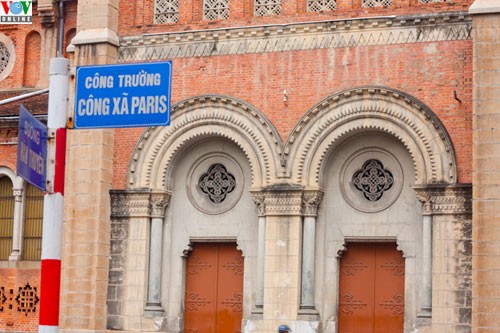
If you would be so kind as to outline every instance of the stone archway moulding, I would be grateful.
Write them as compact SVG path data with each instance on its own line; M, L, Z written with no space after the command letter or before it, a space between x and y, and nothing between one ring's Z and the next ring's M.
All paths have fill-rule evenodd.
M288 161L285 172L296 182L308 187L322 187L321 174L325 159L336 146L352 135L364 132L376 132L388 134L398 139L410 153L415 169L415 184L453 183L457 182L456 163L454 149L446 129L434 113L421 102L403 92L383 87L360 87L335 94L318 103L302 117L289 136L284 148L282 158Z
M215 137L224 138L234 143L241 148L248 160L252 173L252 188L259 188L269 184L273 178L273 174L280 166L278 153L282 148L282 142L275 128L267 118L253 107L236 99L218 95L207 95L193 98L174 104L171 116L171 125L166 127L154 127L146 129L137 145L129 166L128 181L128 188L143 188L166 189L171 185L169 179L172 165L176 157L181 150L202 139Z
M385 133L398 139L410 153L415 169L415 184L457 183L455 152L447 131L436 115L423 103L405 93L385 87L361 87L340 92L329 97L318 103L304 115L292 131L284 145L274 126L259 110L237 99L218 95L199 96L174 104L171 118L171 126L147 128L137 145L129 166L128 188L168 189L170 168L178 152L199 140L211 137L225 138L240 147L248 159L252 172L252 188L261 188L271 184L276 179L284 176L291 182L314 188L322 186L321 174L325 159L336 146L353 135L365 132Z

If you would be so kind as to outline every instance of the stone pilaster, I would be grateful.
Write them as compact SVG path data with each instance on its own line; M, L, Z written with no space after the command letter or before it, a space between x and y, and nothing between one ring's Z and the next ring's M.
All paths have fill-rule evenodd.
M493 0L475 0L469 11L473 19L473 171L473 256L472 263L473 275L472 330L478 332L483 330L492 332L500 330L500 257L500 185L499 169L500 163L500 76L498 71L500 67L500 2Z
M126 327L126 309L128 304L125 292L128 284L133 283L139 284L141 281L130 281L129 277L126 273L130 270L139 270L141 263L143 271L146 260L146 252L138 253L133 247L129 246L130 232L130 225L134 226L133 220L141 221L145 226L150 215L150 190L144 190L128 191L122 190L110 190L111 204L111 234L110 259L108 281L107 306L108 310L107 317L107 328L114 330L124 330ZM129 262L133 262L137 266L132 268ZM143 286L142 282L139 286L134 286L136 289ZM134 243L140 243L140 240L134 239ZM145 247L146 240L141 240Z
M423 205L422 269L423 273L422 284L419 288L420 293L420 311L419 316L422 323L427 322L432 315L432 325L434 331L470 332L471 322L471 286L472 272L471 262L472 254L471 247L472 209L471 186L458 184L452 185L442 185L438 184L415 188L417 196Z
M297 319L300 300L301 249L302 199L302 187L286 184L277 184L263 190L266 222L265 235L265 266L264 289L264 311L263 316L268 332L274 331L279 324L288 323ZM276 318L280 318L281 322L276 322Z
M112 187L113 153L114 145L114 130L81 130L68 132L65 210L65 222L63 228L63 244L61 302L61 313L60 328L66 331L93 332L102 332L106 329L108 276L110 251L110 197L109 192ZM116 33L118 28L118 0L85 0L78 2L77 35L73 42L75 46L75 65L90 65L116 63L117 51Z

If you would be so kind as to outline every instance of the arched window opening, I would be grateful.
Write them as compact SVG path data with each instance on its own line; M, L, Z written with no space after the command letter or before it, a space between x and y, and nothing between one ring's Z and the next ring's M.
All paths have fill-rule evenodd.
M38 82L40 78L40 74L39 67L40 69L41 37L38 32L31 32L26 38L25 48L24 71L23 86L28 87L35 87Z
M0 260L8 260L11 253L12 247L13 238L14 216L14 206L13 185L9 178L0 176Z
M41 256L42 237L43 215L43 205L44 199L43 192L34 186L28 184L26 189L25 210L25 221L23 239L23 260L40 260Z

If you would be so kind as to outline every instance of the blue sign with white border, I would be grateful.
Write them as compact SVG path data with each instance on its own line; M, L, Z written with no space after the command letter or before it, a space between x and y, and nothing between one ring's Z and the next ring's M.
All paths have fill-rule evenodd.
M111 128L157 126L165 126L170 124L171 85L172 67L172 61L146 63L90 66L76 67L76 82L74 120L74 129L99 128Z
M44 192L46 188L46 169L47 147L47 127L37 119L21 104L20 109L17 158L17 174L30 183Z

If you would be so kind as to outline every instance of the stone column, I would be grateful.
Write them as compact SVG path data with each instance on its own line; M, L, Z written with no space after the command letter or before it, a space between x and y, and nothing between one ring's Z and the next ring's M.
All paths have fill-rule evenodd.
M255 304L255 308L252 313L262 313L264 298L264 280L265 258L265 229L266 225L265 210L264 196L260 195L254 194L253 199L258 209L258 241L257 264L257 290Z
M302 187L297 185L283 184L276 184L265 189L264 196L266 222L265 235L265 265L264 288L264 306L263 317L267 332L274 332L279 324L286 323L297 320L300 298L300 285L301 257L300 246L301 242L302 206Z
M302 311L314 310L314 286L315 270L314 266L315 260L315 231L317 214L318 208L324 193L317 191L304 192L303 203L304 214L303 229L302 252L302 268L301 291L301 300L300 307Z
M500 2L495 0L475 0L468 12L472 15L473 25L473 153L472 159L473 163L473 252L472 266L473 274L472 331L500 331L500 258L500 179L499 175L500 157L500 46Z
M63 246L62 271L60 329L70 332L104 332L106 328L107 307L106 303L110 252L110 191L112 187L114 139L114 129L94 129L88 130L68 131L66 165L65 210L63 230ZM74 65L92 65L116 63L118 47L118 0L78 0L77 33L73 41L75 48ZM70 100L75 98L70 93Z
M14 189L13 192L15 202L14 207L13 239L12 252L8 260L21 260L22 251L23 231L24 212L23 201L23 189Z
M150 237L149 260L148 291L145 311L147 315L156 316L162 315L164 310L161 304L161 282L162 260L163 226L165 210L170 200L170 193L154 192L151 195L151 220Z
M432 248L433 244L432 235L432 217L430 195L423 189L416 189L418 198L422 203L423 207L422 212L422 284L420 290L420 312L418 313L418 317L423 318L432 318Z

